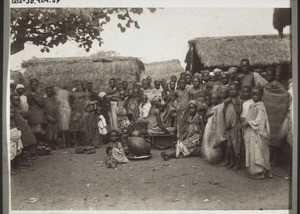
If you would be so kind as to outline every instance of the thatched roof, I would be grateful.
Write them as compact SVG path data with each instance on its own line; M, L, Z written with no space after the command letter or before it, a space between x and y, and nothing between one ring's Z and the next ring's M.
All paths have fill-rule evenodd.
M251 65L256 66L262 66L285 63L291 63L291 50L290 35L287 35L283 38L281 38L277 35L257 35L255 36L245 36L223 37L209 37L197 38L189 41L190 44L193 44L197 53L200 58L204 68L225 67L235 66L239 66L241 59L246 58L250 60Z
M182 72L184 72L184 68L181 65L179 60L177 59L173 59L173 60L158 62L156 62L145 64L145 71L142 76L142 78L145 78L147 76L151 76L153 80L158 79L164 78L169 79L173 75L180 76L178 75Z
M24 79L22 73L18 70L10 70L10 80L13 80L15 84L20 84L18 83L22 84L24 83Z
M66 86L70 89L74 80L89 81L93 83L95 91L104 90L108 85L109 79L113 77L128 81L139 81L142 71L144 71L144 64L139 59L131 57L68 57L66 58L35 58L22 63L22 67L26 69L24 73L24 77L27 83L32 78L37 78L42 84L60 86Z

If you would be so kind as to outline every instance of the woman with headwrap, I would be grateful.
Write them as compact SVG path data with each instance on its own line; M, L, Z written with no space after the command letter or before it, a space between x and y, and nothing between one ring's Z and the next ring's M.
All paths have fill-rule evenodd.
M188 115L186 123L187 123L187 129L185 133L179 137L179 138L176 144L176 149L175 153L167 154L164 152L160 153L162 157L165 161L170 159L171 158L178 158L181 156L179 155L188 156L197 156L201 155L201 145L202 139L203 121L201 116L198 112L198 102L195 100L191 100L188 104Z
M39 83L37 79L31 79L30 82L31 91L27 96L28 106L29 104L28 113L28 123L32 129L33 132L39 144L40 143L45 142L45 130L47 125L47 121L45 115L44 108L44 104L42 96L37 92L38 86L39 88Z
M24 95L25 88L24 85L20 84L17 84L16 89L15 88L16 93L18 93L20 97L20 110L25 113L26 112L27 112L29 107L28 104L27 100L27 96Z

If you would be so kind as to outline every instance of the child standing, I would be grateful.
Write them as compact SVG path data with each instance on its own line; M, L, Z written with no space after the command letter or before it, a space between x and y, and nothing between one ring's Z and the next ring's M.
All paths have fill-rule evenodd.
M231 83L229 87L229 97L224 103L224 108L225 130L225 137L227 140L227 148L225 164L223 165L228 165L228 168L233 168L234 166L236 170L237 170L241 168L240 163L241 159L240 154L241 156L241 127L240 116L242 109L242 103L240 99L238 97L238 87L235 83Z
M250 178L261 179L268 177L272 177L270 170L270 164L269 160L270 154L268 145L269 141L270 133L270 129L267 115L265 106L262 100L263 89L259 86L255 86L252 90L252 98L254 103L250 105L249 111L246 117L245 122L241 123L244 129L244 134L246 154L246 167L249 174Z

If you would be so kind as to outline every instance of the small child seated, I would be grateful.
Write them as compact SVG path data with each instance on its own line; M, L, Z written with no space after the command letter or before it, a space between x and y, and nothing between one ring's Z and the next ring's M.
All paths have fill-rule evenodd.
M112 150L114 149L110 146L109 145L106 149L106 151L107 157L105 162L108 169L109 168L116 168L118 164L117 159L116 161L112 155Z
M111 130L110 133L110 140L107 146L112 148L112 158L113 158L119 163L125 163L129 162L125 154L124 148L122 144L119 139L119 132L116 130Z

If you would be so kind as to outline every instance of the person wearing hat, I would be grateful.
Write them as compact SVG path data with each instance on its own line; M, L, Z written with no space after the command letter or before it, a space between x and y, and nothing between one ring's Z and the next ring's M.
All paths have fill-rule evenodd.
M23 112L27 112L29 107L28 108L27 96L24 95L25 89L24 85L20 84L17 84L16 89L15 88L16 93L20 96L20 110Z
M195 100L191 100L188 104L188 111L187 124L187 128L184 134L179 136L179 138L176 144L176 151L170 154L168 154L164 152L161 153L162 158L166 161L170 159L171 158L179 158L182 154L184 157L189 156L200 156L201 154L201 145L202 139L203 121L201 116L198 112L198 102Z

